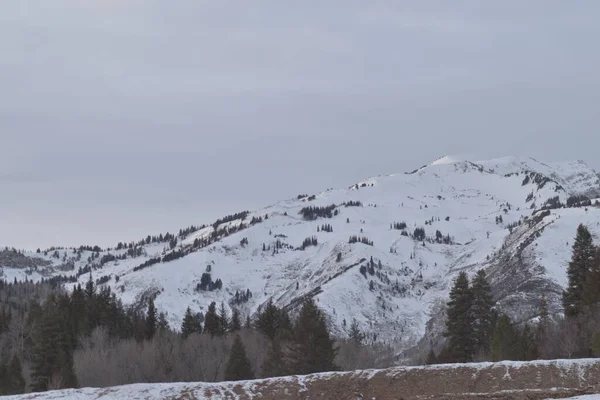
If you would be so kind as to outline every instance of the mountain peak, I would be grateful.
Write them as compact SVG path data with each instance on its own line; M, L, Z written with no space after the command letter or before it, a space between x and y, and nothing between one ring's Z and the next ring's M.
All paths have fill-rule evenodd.
M52 278L71 286L77 282L85 284L91 269L100 285L109 286L125 304L135 305L152 294L158 309L165 312L171 325L177 328L188 305L195 312L205 311L213 300L250 317L270 299L280 306L293 310L305 297L313 297L326 314L336 335L345 336L353 319L372 338L393 343L402 350L437 335L443 327L440 308L447 300L448 292L458 271L474 272L484 268L492 282L501 310L520 322L535 317L536 305L541 293L545 293L553 313L560 313L562 291L566 283L566 263L570 256L572 239L579 223L587 224L593 234L600 234L600 208L592 207L595 192L600 193L600 178L582 162L547 163L530 158L508 157L482 161L455 155L441 158L411 174L394 174L365 180L348 188L303 195L255 211L232 214L207 225L191 226L178 234L147 239L110 249L83 248L73 249L53 249L34 254L0 256L0 276L5 279L37 280ZM573 197L588 194L591 198Z

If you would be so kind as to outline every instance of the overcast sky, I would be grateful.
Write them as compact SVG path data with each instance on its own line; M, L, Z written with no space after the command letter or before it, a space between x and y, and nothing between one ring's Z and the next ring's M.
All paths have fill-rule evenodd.
M581 159L600 170L600 50L600 1L562 1L331 1L73 0L0 0L0 243L29 248L59 244L108 244L204 222L241 209L254 209L297 194L344 186L368 176L410 170L446 154L474 152L484 158L511 155L529 155L544 160Z

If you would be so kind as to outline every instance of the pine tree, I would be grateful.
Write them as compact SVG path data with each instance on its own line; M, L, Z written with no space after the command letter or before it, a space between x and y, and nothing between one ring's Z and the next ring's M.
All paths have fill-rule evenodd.
M234 381L254 379L254 374L249 360L246 354L245 348L239 335L235 335L234 341L230 353L228 361L226 365L225 374L225 379L228 381Z
M437 364L438 362L437 356L436 355L432 348L428 353L425 364L430 365Z
M280 309L273 303L272 299L269 300L263 311L259 313L255 322L255 325L258 330L264 334L272 341L280 331L287 330L291 330L291 323L288 315L285 311Z
M295 374L307 374L337 370L338 368L334 361L338 349L334 347L334 341L331 337L327 328L324 314L316 305L311 297L310 298L304 301L294 328L293 337L294 341L290 350L290 357L292 372Z
M72 339L66 323L66 319L59 308L55 297L50 297L43 306L43 315L41 319L40 324L34 343L34 348L32 356L32 389L35 391L46 391L51 380L55 380L60 381L61 388L70 388L76 386L76 379L73 366L72 351Z
M537 347L542 358L546 356L545 350L548 337L548 330L550 326L550 320L547 301L546 297L544 293L542 293L539 309L540 316L538 326L537 324L536 339Z
M587 273L585 279L583 283L583 303L587 306L592 306L597 305L600 301L600 247L596 249L594 258L591 265L590 269Z
M147 340L151 340L154 336L156 332L157 326L157 319L156 310L152 296L148 302L148 306L146 318L145 323L145 336Z
M158 317L157 328L159 332L164 332L168 330L169 329L169 325L167 319L166 320L166 315L164 312L160 312Z
M216 310L216 303L212 302L209 307L205 316L204 332L212 336L219 335L221 330L221 325L219 317Z
M218 316L219 318L219 332L218 330L219 335L223 335L230 331L230 322L228 314L223 301L221 303Z
M588 272L592 270L595 252L591 235L587 228L582 224L578 227L574 245L572 249L572 258L567 270L568 280L568 287L563 293L563 304L565 311L565 315L570 317L578 315L583 311L584 285Z
M187 338L190 334L194 332L194 318L191 311L190 307L187 307L182 323L181 328L181 332L183 339Z
M354 317L348 334L350 339L359 345L362 345L365 338L365 337L364 333L360 330L360 328L358 323Z
M508 316L503 315L499 317L497 325L493 335L492 348L492 357L493 361L510 360L519 360L521 351L520 346L521 346L519 334Z
M84 295L85 298L86 312L87 317L86 322L87 326L84 327L89 335L93 329L98 326L99 322L98 314L96 308L96 288L91 271L90 272L88 282L86 283Z
M9 395L20 394L25 392L25 381L22 372L22 368L20 360L15 353L5 370L4 380L2 381L0 378L0 395Z
M236 308L234 308L232 314L231 322L230 324L230 328L231 332L235 332L241 330L241 318L239 310Z
M473 339L474 353L481 352L487 354L490 350L492 331L492 310L495 304L492 297L491 288L486 278L485 272L479 269L472 283L472 296L473 300L471 309L473 317Z
M280 338L276 337L271 342L264 362L261 368L262 372L262 377L275 377L284 376L288 375L288 369L286 363L286 357L283 351Z
M452 355L456 362L468 362L472 360L474 347L473 342L473 318L471 309L473 300L468 278L466 272L460 272L450 293L450 302L448 303L446 327L444 334L449 339L448 350Z

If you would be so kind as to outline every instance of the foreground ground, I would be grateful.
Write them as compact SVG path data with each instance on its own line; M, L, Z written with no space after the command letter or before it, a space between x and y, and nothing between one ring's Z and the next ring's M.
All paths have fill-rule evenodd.
M565 360L438 365L422 367L399 367L381 370L370 370L285 377L241 382L139 384L108 388L88 388L23 395L6 398L16 400L34 399L38 400L65 399L101 399L105 400L122 399L156 400L161 399L184 400L204 399L219 400L238 400L252 399L271 400L292 399L381 400L444 399L534 399L567 398L577 396L582 400L600 400L600 396L592 395L600 392L600 359L583 359L579 360Z

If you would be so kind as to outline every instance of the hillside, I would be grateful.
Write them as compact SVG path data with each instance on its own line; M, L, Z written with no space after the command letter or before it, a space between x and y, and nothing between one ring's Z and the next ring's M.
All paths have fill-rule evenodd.
M158 309L166 312L171 326L179 327L187 305L195 311L205 311L212 300L240 309L243 315L251 315L271 297L278 305L293 309L305 296L314 296L328 316L334 333L343 337L354 317L369 337L393 343L401 350L409 348L425 338L436 338L442 326L440 307L446 300L453 278L462 270L472 273L483 267L487 271L501 308L519 322L536 316L542 291L548 296L551 312L561 313L560 294L566 283L566 267L577 225L586 223L596 238L600 231L600 209L594 205L600 195L600 177L582 162L545 163L529 158L510 157L478 162L445 157L411 172L373 177L346 188L298 196L255 211L234 214L206 226L191 226L174 235L162 234L132 243L121 243L113 249L87 247L22 253L9 250L0 253L0 276L6 279L59 279L71 285L88 281L90 268L97 282L111 287L126 304L140 304L149 296L155 296Z
M293 376L250 381L210 383L176 383L140 384L96 389L90 388L55 391L7 397L7 400L111 399L152 400L164 399L195 400L246 400L253 399L272 400L291 399L296 400L317 399L362 399L385 400L450 399L534 399L567 398L572 396L600 392L600 362L596 359L580 360L563 360L541 361L432 365L424 367L400 367L381 370L369 370L349 372L325 373L302 376ZM593 400L598 396L587 396L581 399Z

